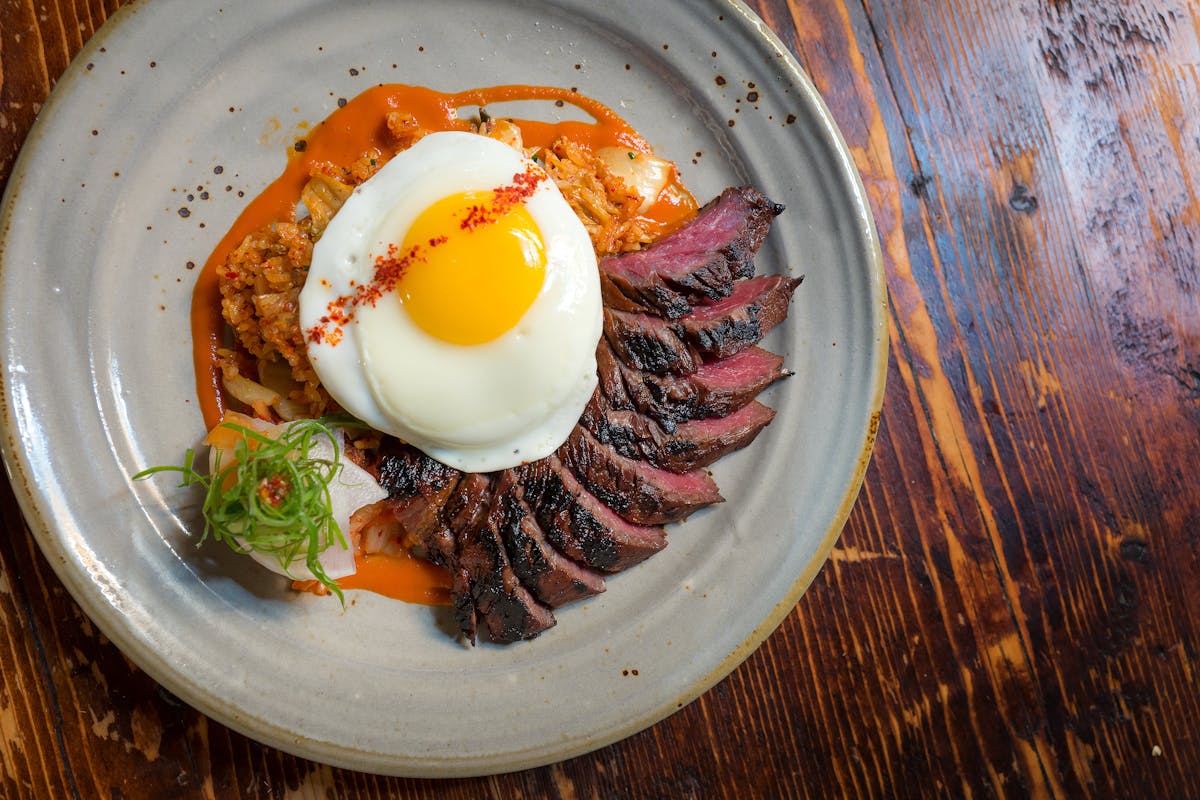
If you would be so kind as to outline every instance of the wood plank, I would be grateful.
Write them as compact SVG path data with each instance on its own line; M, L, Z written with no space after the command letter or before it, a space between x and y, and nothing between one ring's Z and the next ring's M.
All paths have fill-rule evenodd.
M598 752L543 769L474 780L439 782L381 778L325 767L264 747L205 718L157 686L99 634L66 593L21 523L7 484L0 500L0 782L0 797L319 796L407 797L1198 796L1200 745L1195 667L1200 575L1200 258L1200 119L1200 3L1175 0L1060 0L1003 4L974 0L753 0L751 4L805 64L846 136L877 215L891 292L889 384L876 452L859 502L829 563L776 634L714 690L659 725ZM116 0L0 0L0 186L42 102L74 53L118 5Z
M963 610L977 632L978 665L964 673L961 686L989 687L998 704L1003 733L984 727L980 745L1014 744L1011 763L995 750L986 765L967 764L963 793L995 792L1017 784L1023 791L1073 796L1100 786L1128 795L1167 776L1152 755L1155 741L1167 734L1154 712L1186 682L1191 666L1164 669L1146 658L1142 636L1179 643L1187 631L1170 624L1195 602L1127 556L1142 553L1148 537L1167 552L1185 546L1195 513L1194 496L1175 520L1161 516L1155 498L1190 494L1166 465L1179 464L1187 475L1195 464L1195 407L1183 379L1143 388L1132 382L1128 365L1112 358L1112 304L1126 280L1128 235L1096 254L1094 238L1079 234L1078 220L1098 210L1079 207L1078 189L1100 164L1071 162L1062 156L1091 147L1096 124L1078 125L1078 114L1099 115L1118 129L1132 122L1117 105L1091 103L1087 86L1074 86L1064 108L1046 118L1046 96L1064 92L1031 48L1042 28L1057 23L1060 13L998 15L980 3L884 4L872 9L868 25L885 66L901 124L889 123L894 163L905 165L882 178L918 197L888 198L903 208L904 230L916 232L902 246L912 269L888 247L900 381L912 398L921 446L894 450L941 455L927 464L936 490L943 479L955 492L958 512L943 534L969 555L948 553L959 587L972 579L959 568L992 563L1000 591L982 583L969 589L965 610L948 595L938 600L945 625ZM1102 4L1072 3L1068 23L1098 39L1113 35L1136 51L1127 58L1149 65L1158 52L1142 52L1136 30L1150 23ZM1158 332L1191 336L1195 293L1176 292L1154 298L1157 313L1178 302ZM1119 170L1099 181L1095 198L1105 214L1115 187L1128 187ZM1174 565L1172 577L1186 586L1194 566ZM1175 49L1195 60L1194 30ZM1130 524L1113 518L1114 506L1144 517ZM822 43L827 30L807 36L801 55ZM842 115L844 129L860 122L861 109ZM1019 764L1017 773L991 772L990 764ZM1131 417L1130 398L1153 407ZM885 242L891 214L877 214ZM1100 697L1111 698L1108 709L1085 708ZM1084 52L1103 51L1102 42L1079 43ZM870 177L876 161L860 158L859 167ZM1196 354L1195 339L1171 355ZM1009 607L979 605L981 593ZM1161 442L1171 449L1163 461L1152 450ZM1161 433L1172 428L1182 433L1171 444ZM944 488L934 506L950 507ZM1171 786L1190 786L1178 771ZM909 130L907 148L894 133ZM1189 694L1183 719L1195 713ZM884 477L886 488L906 484ZM889 404L884 419L897 422ZM843 542L854 543L852 525Z

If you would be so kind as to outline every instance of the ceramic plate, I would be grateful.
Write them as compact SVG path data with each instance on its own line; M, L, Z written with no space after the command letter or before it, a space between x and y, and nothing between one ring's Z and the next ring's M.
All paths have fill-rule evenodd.
M679 709L737 666L788 613L825 559L858 492L880 404L886 355L885 296L872 222L852 161L808 79L765 26L737 2L704 1L482 0L234 3L158 0L122 8L87 45L55 89L23 151L4 202L0 258L6 463L30 525L60 578L103 631L154 678L203 712L265 743L328 763L381 773L429 776L483 774L548 763L616 741ZM511 82L572 86L616 109L683 170L685 180L701 200L746 181L787 206L757 259L761 272L805 273L788 322L766 340L798 374L763 395L779 416L753 447L720 461L713 471L728 501L670 529L670 547L649 561L609 580L607 593L558 612L559 625L532 643L468 647L450 635L445 613L357 592L344 612L334 600L290 593L285 583L219 547L196 548L197 497L165 480L132 483L129 476L148 465L175 463L203 434L192 379L188 311L196 271L245 203L281 171L288 146L345 99L381 81L420 84L446 91ZM549 119L568 112L548 104L537 112Z

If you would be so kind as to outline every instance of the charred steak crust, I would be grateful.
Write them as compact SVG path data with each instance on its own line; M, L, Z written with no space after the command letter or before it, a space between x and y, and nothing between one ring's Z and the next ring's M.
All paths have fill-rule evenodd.
M678 328L662 318L643 313L629 312L605 307L603 317L603 334L606 341L624 363L634 368L659 375L689 373L694 371L700 364L700 357L681 336Z
M607 340L602 336L598 344L596 352L598 383L597 389L604 395L611 408L624 409L632 409L636 407L632 396L630 375L634 375L634 382L638 375L645 374L627 367L617 358Z
M584 487L624 519L636 525L649 526L678 522L697 510L723 500L712 477L702 469L679 474L660 469L647 462L630 459L619 454L612 447L601 443L582 425L577 425L558 452L559 456Z
M648 310L669 319L676 319L688 313L694 305L715 302L729 295L734 281L754 274L753 257L761 245L775 216L783 211L783 206L771 201L756 190L748 187L731 187L704 206L689 223L643 250L605 258L599 263L604 303L615 309L627 311Z
M441 510L441 517L447 527L456 537L460 537L467 530L480 524L491 504L491 475L482 473L466 473L459 482L454 490L447 498Z
M775 416L773 410L755 401L746 405L731 415L686 422L677 426L668 434L653 420L637 411L611 409L602 394L598 391L585 409L580 421L600 443L610 446L620 454L628 458L645 460L656 466L674 473L685 473L695 469L708 466L726 454L748 445Z
M755 344L788 315L792 293L804 279L775 275L755 277L739 283L732 294L719 304L698 308L678 322L681 337L696 351L708 359L723 359Z
M380 485L388 494L385 503L400 526L409 542L432 554L431 560L446 549L445 543L437 541L435 535L441 527L439 515L442 506L462 476L461 472L434 460L414 447L389 438L384 442L372 468Z
M414 554L446 569L452 578L450 592L452 612L458 629L470 642L475 643L476 633L475 607L470 588L470 577L467 570L460 564L458 545L455 536L445 526L436 526L419 536L413 550Z
M618 558L614 541L576 501L576 495L572 495L564 485L557 470L543 460L527 466L523 471L523 479L529 499L549 542L561 552L578 562L600 570L610 570L617 562Z
M726 416L745 406L769 385L792 373L782 368L783 357L757 347L751 347L725 359L702 364L696 372L683 376L658 376L621 365L606 346L596 355L601 375L600 387L613 409L635 409L655 420L666 433L673 433L678 425L692 420Z
M617 357L628 367L661 376L691 374L704 362L723 359L757 344L761 338L787 316L792 294L803 279L769 274L739 281L730 296L716 304L697 307L684 317L670 321L654 315L606 308L604 312L604 339Z
M601 575L563 556L547 541L546 536L523 497L523 490L515 472L508 470L501 475L496 492L496 502L500 507L499 531L504 542L513 571L539 601L552 608L603 592L606 585Z
M502 537L506 511L502 503L493 503L483 519L465 528L459 535L459 560L469 576L471 596L478 616L482 616L492 642L507 643L535 637L556 623L553 613L534 598L515 574L508 559Z
M439 520L443 531L437 535L442 539L449 538L453 543L455 554L454 564L458 573L451 590L451 596L456 621L463 632L474 644L476 627L483 613L476 603L474 586L479 578L470 564L464 554L464 544L472 528L481 523L490 502L490 476L469 473L462 476L452 491L448 493L439 508Z
M557 457L551 456L520 468L526 498L534 512L547 540L562 554L588 567L610 573L623 570L649 557L666 546L665 532L660 526L632 524L591 493Z
M447 484L456 482L462 473L431 458L413 446L388 437L382 445L375 467L377 480L391 499L399 500L419 496L430 496L444 489Z

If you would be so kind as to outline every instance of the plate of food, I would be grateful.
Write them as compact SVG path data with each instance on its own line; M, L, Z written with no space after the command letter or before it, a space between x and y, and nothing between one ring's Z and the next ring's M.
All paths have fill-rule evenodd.
M122 7L78 55L42 111L10 179L0 231L0 302L4 310L4 459L28 522L52 566L89 616L141 668L194 707L262 742L330 764L385 774L438 777L486 774L551 763L624 738L681 708L735 668L789 613L831 550L858 492L874 438L886 365L886 293L870 211L851 157L811 82L766 26L739 2L590 3L574 0L234 4L165 0Z

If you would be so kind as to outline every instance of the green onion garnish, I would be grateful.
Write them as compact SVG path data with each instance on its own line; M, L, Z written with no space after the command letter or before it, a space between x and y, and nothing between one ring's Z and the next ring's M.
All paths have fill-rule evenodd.
M284 572L301 554L312 575L344 604L344 597L336 581L327 576L318 558L330 546L349 547L332 514L330 485L342 468L334 431L321 420L294 420L276 439L235 423L223 422L218 425L241 434L233 448L233 463L223 467L218 449L211 475L203 475L193 470L194 450L186 451L183 466L162 466L146 469L133 476L136 481L163 472L179 472L184 477L180 486L202 485L206 493L202 511L206 524L198 546L210 536L240 553L254 552L274 555ZM334 453L332 460L309 455L320 437L328 438Z

